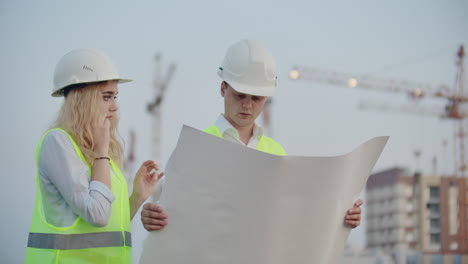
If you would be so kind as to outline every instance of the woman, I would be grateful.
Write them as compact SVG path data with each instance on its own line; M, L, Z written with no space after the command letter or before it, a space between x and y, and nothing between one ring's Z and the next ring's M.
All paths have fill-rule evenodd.
M47 131L39 143L36 152L37 173L36 178L37 188L36 201L29 235L26 259L26 263L132 263L130 222L140 206L150 195L155 184L164 173L158 173L158 166L152 161L144 161L135 176L133 192L129 199L125 178L121 173L122 155L122 146L117 137L118 107L116 100L118 92L117 83L130 81L120 77L115 67L109 58L95 50L81 49L72 51L65 55L55 67L53 97L66 97L53 127Z

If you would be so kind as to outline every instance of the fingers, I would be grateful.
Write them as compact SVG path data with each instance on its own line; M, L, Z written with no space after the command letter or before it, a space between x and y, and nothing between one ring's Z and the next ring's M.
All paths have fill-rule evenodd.
M147 172L151 172L152 170L159 171L159 166L152 160L148 160L144 162L143 162L141 167L144 167L145 168ZM152 174L151 176L153 176Z
M156 204L150 202L145 204L144 204L142 212L143 214L143 211L152 211L159 212L161 212L159 213L164 212L163 208L160 206Z
M167 220L160 220L152 218L146 217L142 217L141 220L145 229L149 231L160 230L166 226L167 224Z
M107 117L107 114L105 113L100 113L96 119L92 122L92 126L94 126L96 128L102 128L102 127L106 128L110 128L110 121Z
M154 168L159 169L157 164L152 160L147 160L145 161L144 161L142 165L145 165L143 166Z
M151 160L147 160L143 162L143 165L157 169L159 169L159 167L155 161Z
M149 231L158 230L160 230L166 226L168 222L167 221L168 215L164 212L163 208L155 204L151 203L148 203L143 206L143 210L141 212L141 220L145 229Z
M105 117L104 118L103 125L105 129L109 130L111 125L111 123L110 119L109 119Z
M167 222L165 221L157 221L153 219L143 218L142 219L143 227L148 231L154 231L163 229L167 224ZM149 222L148 220L152 221L154 222Z
M354 203L354 207L359 207L363 204L363 200L359 199Z
M143 161L142 168L143 168L148 172L150 177L149 179L153 185L154 184L160 179L160 178L164 176L164 172L158 173L159 171L159 166L152 160L148 160L144 162ZM151 172L152 171L154 172Z
M158 174L155 173L157 172L153 172L150 176L150 182L153 186L154 185L164 176L164 172L162 172Z
M165 175L164 172L162 172L158 175L157 179L159 180L160 179Z
M347 215L360 215L361 213L361 208L359 207L354 207L347 210Z
M346 220L345 223L347 225L351 227L351 228L355 228L359 226L360 225L360 221L358 221Z
M360 212L358 213L357 213L350 211L353 209L349 209L348 212L345 217L346 220L360 220L361 216Z
M95 145L93 151L98 155L107 156L108 152L110 137L110 128L111 124L110 119L106 118L106 113L100 113L92 120L91 127L91 132L95 140Z
M141 216L147 218L155 219L160 220L166 220L168 217L161 206L152 203L148 203L143 206L143 210L141 212Z
M345 224L353 228L354 228L360 225L361 213L361 208L357 207L356 208L356 203L354 208L348 209L345 218ZM359 207L362 203L358 205ZM360 200L359 200L359 201L363 202Z

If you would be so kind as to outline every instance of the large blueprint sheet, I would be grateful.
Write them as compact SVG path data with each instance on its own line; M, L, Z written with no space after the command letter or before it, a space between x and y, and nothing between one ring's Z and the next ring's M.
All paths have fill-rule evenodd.
M323 157L275 156L232 143L184 125L177 145L167 165L165 185L160 201L169 216L169 223L163 230L150 232L144 246L140 263L189 264L287 264L325 264L340 263L350 229L343 224L345 213L358 197L389 137L376 137L362 144L350 153L341 156Z

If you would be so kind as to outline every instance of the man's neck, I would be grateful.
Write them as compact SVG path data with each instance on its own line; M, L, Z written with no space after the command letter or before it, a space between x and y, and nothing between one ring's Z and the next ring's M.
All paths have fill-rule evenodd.
M239 127L234 126L234 128L238 131L240 139L243 143L247 145L249 141L253 135L253 129L254 125L252 124L251 126L245 127Z
M236 129L239 135L240 140L245 144L247 145L249 141L253 135L254 123L250 124L252 125L244 126L240 126L236 124L224 116L227 121L232 125L232 127Z

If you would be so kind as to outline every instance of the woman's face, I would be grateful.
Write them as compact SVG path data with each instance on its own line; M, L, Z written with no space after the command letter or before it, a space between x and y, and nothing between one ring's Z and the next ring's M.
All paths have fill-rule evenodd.
M103 112L106 116L106 118L111 119L115 116L119 108L116 100L118 94L117 81L107 81L106 84L100 87L100 91L102 96L102 103L101 108Z

